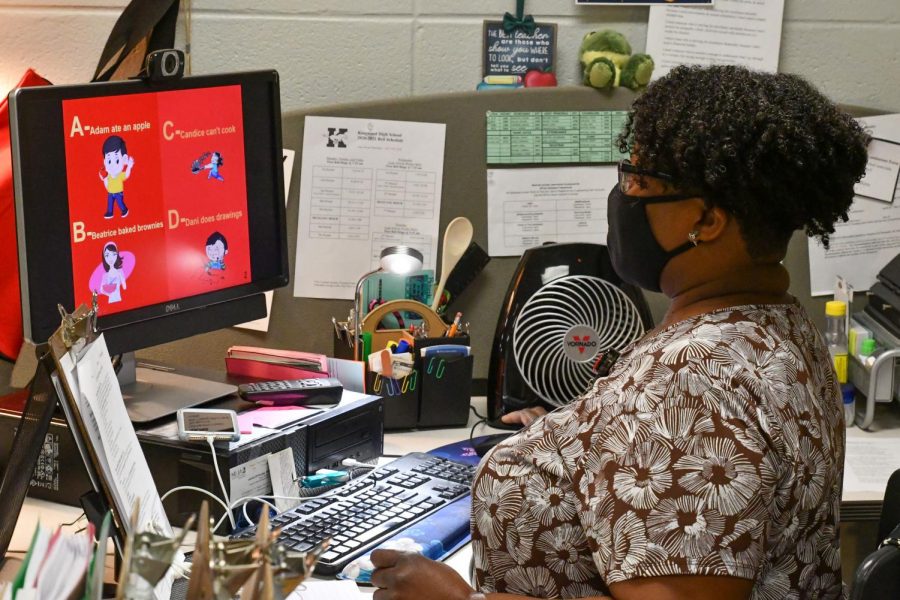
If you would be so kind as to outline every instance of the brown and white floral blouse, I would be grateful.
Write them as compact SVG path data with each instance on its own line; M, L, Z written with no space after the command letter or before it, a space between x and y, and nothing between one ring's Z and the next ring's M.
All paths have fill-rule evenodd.
M473 485L472 529L476 588L483 592L503 592L545 598L578 598L606 593L608 584L645 577L684 574L732 576L754 580L753 600L829 599L842 597L838 524L844 450L844 425L839 390L826 346L802 306L786 304L736 307L696 316L642 339L624 352L609 374L580 399L545 416L493 449L482 462Z

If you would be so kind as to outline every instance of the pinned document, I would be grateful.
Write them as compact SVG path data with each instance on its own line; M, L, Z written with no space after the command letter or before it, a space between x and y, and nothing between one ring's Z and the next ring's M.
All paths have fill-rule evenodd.
M655 60L653 79L659 79L678 65L740 65L755 70L777 72L778 68L784 7L785 0L716 0L715 6L707 8L688 8L676 6L651 6L649 14L646 51Z
M359 276L378 267L382 248L401 245L410 246L423 253L424 269L434 269L441 203L445 132L445 124L334 117L307 116L305 120L301 172L294 296L333 299L353 299Z

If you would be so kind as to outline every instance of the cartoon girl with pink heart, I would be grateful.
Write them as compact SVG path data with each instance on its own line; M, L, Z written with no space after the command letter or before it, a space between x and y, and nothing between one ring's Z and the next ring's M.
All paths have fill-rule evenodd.
M90 286L91 290L107 296L109 304L121 301L121 290L127 289L126 281L134 267L135 261L134 254L130 252L120 252L115 242L109 242L103 246L101 263L94 271L90 280Z

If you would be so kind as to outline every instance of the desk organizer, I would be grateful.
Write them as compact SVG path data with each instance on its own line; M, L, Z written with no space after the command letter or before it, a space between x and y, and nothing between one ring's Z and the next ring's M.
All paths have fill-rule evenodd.
M412 373L404 378L396 379L384 377L371 371L367 372L367 391L384 398L384 429L406 429L418 427L436 427L465 426L468 421L472 384L473 356L445 358L435 357L421 357L419 352L422 348L444 344L469 345L469 336L451 337L416 339L416 355Z

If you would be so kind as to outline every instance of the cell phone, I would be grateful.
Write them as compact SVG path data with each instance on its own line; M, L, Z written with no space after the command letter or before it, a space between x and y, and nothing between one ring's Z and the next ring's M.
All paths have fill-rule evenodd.
M240 440L240 431L235 410L219 409L186 408L177 410L177 417L178 435L180 439L188 441L201 441L211 437L215 440L236 441Z

